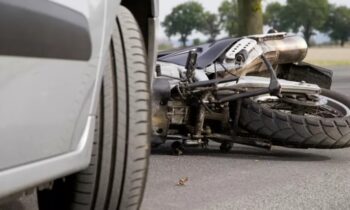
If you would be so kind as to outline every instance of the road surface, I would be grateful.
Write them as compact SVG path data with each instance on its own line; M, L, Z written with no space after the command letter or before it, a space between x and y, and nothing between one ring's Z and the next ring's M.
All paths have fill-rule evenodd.
M212 144L208 150L196 149L187 149L185 156L178 157L169 155L170 149L167 145L154 151L151 157L148 181L142 209L147 210L165 210L180 209L184 210L231 209L350 209L350 149L336 150L295 150L276 147L270 152L249 147L237 146L229 154L223 154L218 151L218 145ZM338 67L334 73L334 89L350 96L350 68ZM1 206L0 210L37 210L36 203L34 196L29 196L17 201ZM185 177L189 179L185 186L176 186L179 179Z

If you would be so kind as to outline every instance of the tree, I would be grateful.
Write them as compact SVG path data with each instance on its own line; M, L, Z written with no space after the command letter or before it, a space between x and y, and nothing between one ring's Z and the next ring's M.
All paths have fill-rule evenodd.
M203 16L204 11L202 5L196 2L193 1L181 4L175 7L170 14L166 16L164 22L162 22L162 26L165 27L165 32L168 37L180 35L180 40L182 44L185 47L188 40L188 36L190 36L194 30L201 30L203 27L203 22L204 14Z
M328 19L325 25L324 31L329 33L330 38L335 41L339 41L342 48L345 44L347 40L348 42L350 35L350 9L344 6L336 7L331 5L330 10L330 14Z
M252 34L260 34L262 33L263 25L263 20L262 9L261 0L238 0L239 28L239 35L242 36Z
M281 25L286 28L294 31L295 32L299 32L301 28L301 30L307 43L309 44L311 36L315 34L315 30L321 30L328 17L328 11L329 7L328 4L328 0L287 0L287 5L283 9L281 16Z
M204 24L201 30L200 31L204 34L209 36L208 42L213 42L220 33L221 32L220 27L221 25L219 20L218 19L217 15L209 12L205 12L204 15Z
M280 3L276 2L275 2L268 4L266 7L266 8L263 18L264 16L264 24L265 24L279 31L281 31L285 30L283 25L282 24L281 18L283 9L283 7Z
M237 0L226 0L224 1L223 1L219 8L219 11L220 21L222 24L222 29L226 31L227 32L229 36L234 36L238 35L238 24L239 20L238 15L238 9Z
M202 42L199 38L195 38L194 40L193 38L192 45L197 46L195 45L200 45Z

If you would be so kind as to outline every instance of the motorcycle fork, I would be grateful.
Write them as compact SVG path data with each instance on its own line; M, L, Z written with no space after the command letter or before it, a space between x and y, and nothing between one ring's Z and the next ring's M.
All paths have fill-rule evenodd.
M196 117L196 121L194 129L194 133L192 137L194 139L198 141L198 143L200 143L202 142L204 127L204 123L205 119L206 109L205 104L210 94L211 93L205 93L201 99L199 105Z
M199 107L196 118L196 121L194 131L193 139L199 140L198 141L200 143L203 136L202 134L204 125L205 115L206 110L203 104L202 103Z
M233 138L236 138L238 134L239 123L240 113L241 113L242 99L239 99L235 101L235 103L234 110L230 110L230 116L232 123L232 127L233 135L232 133ZM232 107L231 105L230 109Z

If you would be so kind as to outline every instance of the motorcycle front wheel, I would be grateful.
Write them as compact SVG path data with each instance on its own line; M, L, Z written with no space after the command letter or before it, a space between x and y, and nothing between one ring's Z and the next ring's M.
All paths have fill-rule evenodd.
M350 99L346 96L330 90L323 89L320 95L320 99L327 102L319 106L308 107L302 106L296 106L274 97L265 96L247 99L243 100L239 122L241 127L254 134L270 140L273 145L297 148L308 148L331 149L350 147Z

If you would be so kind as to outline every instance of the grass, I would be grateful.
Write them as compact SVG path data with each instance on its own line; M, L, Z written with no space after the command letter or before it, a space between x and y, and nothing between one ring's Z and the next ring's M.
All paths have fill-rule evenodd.
M349 66L350 64L350 47L338 48L340 47L316 47L314 48L310 48L308 52L308 54L305 60L307 62L318 65L323 66Z

